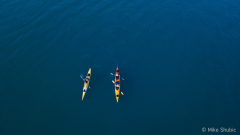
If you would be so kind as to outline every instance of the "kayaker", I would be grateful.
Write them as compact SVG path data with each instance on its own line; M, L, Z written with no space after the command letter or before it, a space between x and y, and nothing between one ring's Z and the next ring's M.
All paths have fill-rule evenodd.
M88 85L89 81L88 80L90 79L86 78L84 79L85 83L87 83Z
M116 80L120 79L119 78L119 76L117 72L116 74Z
M119 84L119 82L116 82L112 80L112 81L116 87L120 87Z

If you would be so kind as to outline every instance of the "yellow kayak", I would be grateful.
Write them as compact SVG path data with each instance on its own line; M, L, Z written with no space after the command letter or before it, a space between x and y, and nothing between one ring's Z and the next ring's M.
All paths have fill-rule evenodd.
M91 74L91 68L89 68L89 70L84 82L83 92L82 96L82 100L83 100L89 85Z

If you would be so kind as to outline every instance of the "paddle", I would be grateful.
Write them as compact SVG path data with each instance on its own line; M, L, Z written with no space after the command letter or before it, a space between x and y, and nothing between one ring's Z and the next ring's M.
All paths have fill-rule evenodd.
M80 74L80 78L84 81L83 77L82 76L84 75Z

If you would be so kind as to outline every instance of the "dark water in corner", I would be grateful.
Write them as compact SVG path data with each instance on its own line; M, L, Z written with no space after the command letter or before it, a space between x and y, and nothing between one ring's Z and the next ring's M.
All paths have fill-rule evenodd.
M10 1L2 0L0 4L0 135L85 135L89 134L120 135L136 134L141 135L163 134L184 135L202 134L202 127L229 128L236 128L237 132L232 134L240 133L240 91L240 1L234 0L224 0L218 1L212 0L201 2L187 0L183 1L171 0L152 1L136 0L124 1L88 0L55 0L51 1L41 0L14 0ZM115 99L110 73L114 71L118 64L121 75L125 80L121 82L121 89L125 95L121 96L118 105ZM86 74L90 66L92 69L91 88L87 93L83 102L81 100L83 83L79 77L80 73Z

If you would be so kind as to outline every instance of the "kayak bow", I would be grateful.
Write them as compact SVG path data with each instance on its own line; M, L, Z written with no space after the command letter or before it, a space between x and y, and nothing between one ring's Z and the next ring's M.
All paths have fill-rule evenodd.
M84 85L83 89L82 100L83 100L89 85L91 74L91 69L90 67L88 73L86 77L88 79L88 83L85 82L87 81L84 81Z

